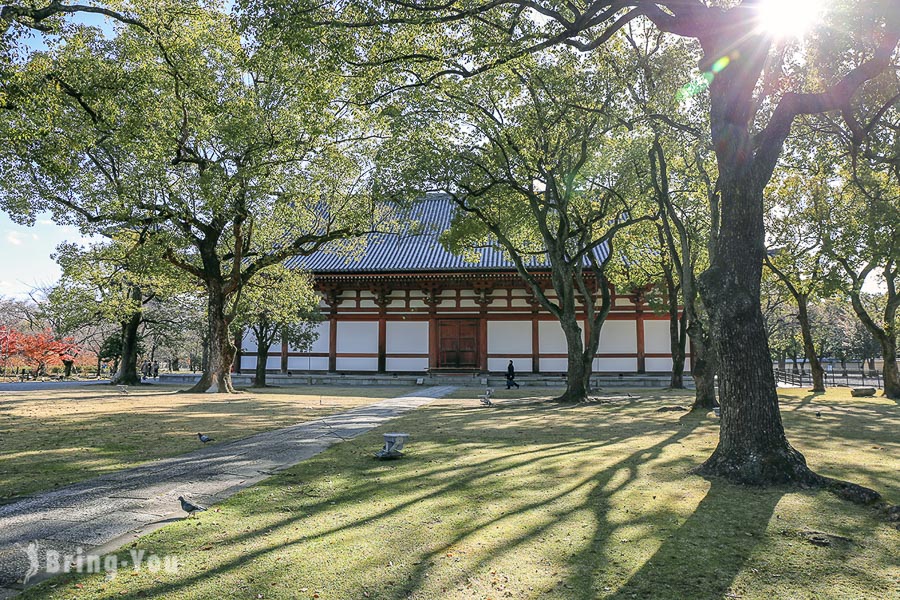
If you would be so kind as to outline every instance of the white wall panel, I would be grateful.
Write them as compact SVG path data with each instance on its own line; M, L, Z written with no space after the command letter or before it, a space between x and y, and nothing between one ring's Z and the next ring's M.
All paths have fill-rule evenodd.
M248 352L255 353L257 350L257 343L255 335L253 331L249 329L244 331L241 346L241 350L244 352Z
M645 358L645 370L648 372L666 372L670 373L672 369L672 358Z
M386 357L385 362L385 369L389 372L418 372L427 370L429 366L427 358L397 357Z
M336 371L377 371L377 367L378 359L375 357L336 357Z
M337 353L374 353L378 351L378 322L371 322L339 321L337 324Z
M329 351L330 329L330 321L323 321L316 326L317 337L312 343L308 351L313 353L326 353ZM289 352L303 352L308 350L305 349L299 349L289 345Z
M328 357L288 357L288 363L287 367L289 371L328 371Z
M646 320L644 324L645 352L649 354L655 354L670 353L671 349L669 337L669 320Z
M635 373L637 370L637 358L596 358L593 362L593 371L604 373Z
M506 372L508 366L509 360L513 360L516 372L519 373L528 373L532 372L532 360L529 358L519 358L507 357L503 358L488 358L488 372Z
M567 359L563 358L540 358L540 368L541 372L549 373L556 372L567 372Z
M532 352L532 337L531 332L532 326L530 321L487 321L487 349L489 354L509 353L514 354L525 354Z
M608 320L602 325L598 354L609 353L637 353L636 325L635 321Z
M256 356L245 356L241 358L241 371L255 371L257 360ZM274 370L276 371L281 369L281 360L280 355L273 356L271 354L266 361L266 370L270 371Z
M541 354L567 354L567 346L564 333L558 321L554 320L548 321L539 321L539 349ZM582 329L582 339L584 339L584 331L583 322L578 322Z
M386 326L386 354L427 354L429 350L429 339L428 322L420 321L387 321Z

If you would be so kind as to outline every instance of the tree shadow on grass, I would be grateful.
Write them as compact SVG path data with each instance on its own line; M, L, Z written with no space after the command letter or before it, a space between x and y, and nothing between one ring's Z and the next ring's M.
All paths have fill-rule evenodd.
M714 480L707 493L690 516L673 532L630 579L609 597L619 600L632 600L636 598L720 598L725 596L755 549L762 542L776 506L785 492L769 490L761 491ZM593 593L582 596L593 598Z
M558 521L590 509L578 501L592 488L620 489L634 479L642 462L659 455L665 447L690 433L691 428L660 419L628 427L613 413L602 423L595 417L593 423L569 419L548 437L546 419L530 417L559 415L559 410L510 409L504 413L521 418L512 427L503 428L509 418L492 420L496 429L485 435L490 423L465 407L417 415L431 430L416 441L427 448L399 463L378 463L363 457L358 444L346 444L310 461L294 473L288 472L248 490L241 503L230 510L233 519L265 517L265 525L231 530L215 542L218 547L246 548L200 571L192 569L172 581L145 583L141 594L160 597L184 593L210 579L235 576L252 564L253 580L264 581L280 576L280 564L270 559L281 552L300 547L310 554L340 540L357 540L378 533L384 548L403 549L402 558L417 561L395 586L375 581L367 582L378 590L372 597L403 597L427 587L430 568L450 547L480 539L496 525L507 531L500 539L487 538L486 547L465 557L474 569L487 564L495 552L515 552L519 547L537 544L535 539L546 534ZM427 513L450 521L460 514L471 514L471 518L445 528L437 546L426 548L410 546L402 528L394 528L420 512L424 503L432 509ZM596 449L635 438L637 449L620 455L610 451L598 465ZM518 482L518 476L527 475L545 482L554 489L536 496ZM287 540L267 542L268 532L307 524ZM328 477L336 468L348 474L343 488L330 491ZM386 556L355 556L355 569L371 569L371 563ZM166 537L195 546L188 530ZM522 530L518 519L523 513L539 515ZM361 507L352 519L340 519L341 511ZM495 503L503 503L502 510L490 511ZM426 523L416 523L415 530L427 527ZM414 430L416 418L406 422ZM249 498L267 499L263 505Z

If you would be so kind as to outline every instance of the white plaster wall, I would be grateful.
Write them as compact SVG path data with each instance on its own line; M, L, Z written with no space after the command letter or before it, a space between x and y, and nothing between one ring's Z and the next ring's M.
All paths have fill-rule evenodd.
M532 361L530 358L512 357L507 357L503 358L488 358L488 372L505 372L508 367L509 360L513 360L516 372L519 373L528 373L532 372Z
M241 370L254 371L257 364L257 360L256 356L251 356L249 357L245 356L241 358ZM280 362L280 356L269 356L267 360L266 367L267 370L280 370L281 363Z
M405 306L405 300L398 299L394 299L389 302L388 306L391 308L404 308Z
M256 352L258 347L257 342L255 335L253 331L249 329L244 331L241 347L243 352Z
M386 357L385 362L385 369L389 372L393 371L410 372L424 371L428 369L428 358L396 357Z
M410 308L425 308L427 305L424 300L418 299L410 299L410 300L409 304Z
M329 351L330 331L330 321L324 321L317 324L316 331L318 335L312 343L308 351L314 353L326 353ZM295 347L289 344L289 352L302 352L308 350L295 348Z
M672 368L672 358L645 358L645 368L647 372L671 372Z
M602 373L606 372L621 373L635 373L637 370L637 358L596 358L593 362L593 371Z
M608 320L602 325L600 340L598 350L598 354L609 353L637 353L636 323L632 321Z
M378 322L364 322L346 321L337 323L337 336L336 353L376 353L378 350ZM336 367L340 370L340 366Z
M670 373L672 369L672 362L671 358L649 358L645 358L645 370L648 372L663 372ZM690 370L690 359L686 357L684 371L686 375Z
M526 354L532 351L531 321L487 321L487 350L489 354L509 353L514 354ZM489 371L493 369L489 365Z
M644 326L645 352L651 354L669 354L671 350L669 338L669 320L646 320Z
M527 299L517 298L513 298L511 302L511 307L525 307L527 308L531 306Z
M362 308L378 308L378 307L374 300L366 299L361 299L359 303L359 307Z
M336 370L341 371L377 371L377 365L378 361L377 357L336 357Z
M540 370L547 373L558 372L567 372L567 359L563 358L540 358Z
M327 371L328 367L328 357L288 357L288 363L287 367L289 371L304 371L308 370L315 371Z
M438 308L456 308L456 302L455 298L453 299L442 299L438 304Z
M429 339L428 322L420 321L387 321L386 326L386 354L425 354L429 352L428 343Z
M552 320L550 321L540 321L538 326L539 328L539 349L541 354L567 354L567 346L564 333L558 321ZM582 338L584 338L584 330L583 323L579 323L582 328Z

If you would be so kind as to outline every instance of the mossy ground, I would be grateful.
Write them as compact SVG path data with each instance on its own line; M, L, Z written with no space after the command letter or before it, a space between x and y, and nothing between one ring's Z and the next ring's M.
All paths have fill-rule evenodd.
M689 393L651 391L600 392L601 402L570 407L541 401L555 390L499 392L497 408L480 408L473 389L423 407L385 427L411 433L407 457L393 462L376 462L371 455L380 444L380 429L339 445L228 500L208 512L167 527L135 542L137 550L179 557L180 571L62 576L30 590L24 598L379 598L622 598L704 599L709 598L900 598L900 532L871 508L850 504L825 491L735 486L689 474L716 445L717 420L711 415L656 411L663 406L690 406ZM818 472L875 487L891 502L899 502L900 449L897 438L900 411L893 401L851 398L844 390L817 396L798 391L784 393L782 407L789 437ZM808 539L823 534L831 545L814 545Z

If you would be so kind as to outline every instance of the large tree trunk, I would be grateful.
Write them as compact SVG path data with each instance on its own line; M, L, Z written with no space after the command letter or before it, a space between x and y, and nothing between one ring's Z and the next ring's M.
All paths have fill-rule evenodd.
M804 353L809 364L813 382L812 392L821 393L825 393L825 374L817 355L812 335L810 319L808 313L807 300L806 296L800 295L794 297L798 303L798 320L800 325L804 348Z
M588 399L590 390L591 360L587 359L583 342L582 331L575 316L565 315L560 322L567 344L567 354L568 358L566 388L565 392L554 400L560 402L583 402Z
M898 370L897 355L897 341L895 335L878 336L882 349L882 355L884 359L883 371L884 387L884 395L889 398L894 399L900 399L900 370Z
M231 378L231 369L236 351L229 333L228 320L225 314L225 297L220 282L210 281L207 286L208 296L208 321L207 325L208 337L208 359L200 379L195 385L184 391L198 393L208 392L229 393L235 393Z
M741 173L732 165L720 164L722 189L722 225L711 265L700 277L701 292L709 314L714 349L717 355L720 384L721 424L719 443L713 454L698 470L701 474L722 476L738 483L753 484L801 483L820 484L823 480L808 468L804 456L789 444L784 432L764 321L759 301L764 245L762 185L752 179L749 172Z
M122 352L115 375L111 379L111 384L126 385L138 385L141 381L137 368L138 340L138 333L142 317L141 312L134 312L127 321L122 323ZM130 294L133 301L141 302L141 289L135 286L131 290Z
M711 343L701 324L695 319L688 328L688 332L691 337L692 345L692 356L691 371L695 386L695 398L691 410L694 411L707 412L718 405L716 397L716 385L715 378L716 374L715 357L710 346Z
M686 317L683 315L679 316L677 308L677 299L676 306L674 311L670 310L670 320L669 324L670 336L670 345L672 357L672 370L669 388L674 389L684 389L684 369L686 357L686 330L685 325Z
M257 342L257 362L255 372L254 387L266 387L266 369L269 351L271 347L271 344Z
M756 110L753 93L767 60L768 46L752 36L748 37L735 48L729 36L705 40L704 53L708 58L729 55L725 48L734 48L735 60L714 78L710 86L710 124L719 172L720 222L709 266L699 277L700 291L709 316L709 326L718 367L721 413L719 443L712 455L697 471L701 474L726 478L737 483L763 485L786 483L821 485L825 480L809 469L802 454L791 446L786 438L780 412L774 373L760 301L761 282L765 245L763 193L783 147L784 137L767 139L765 145L757 146L750 129Z

